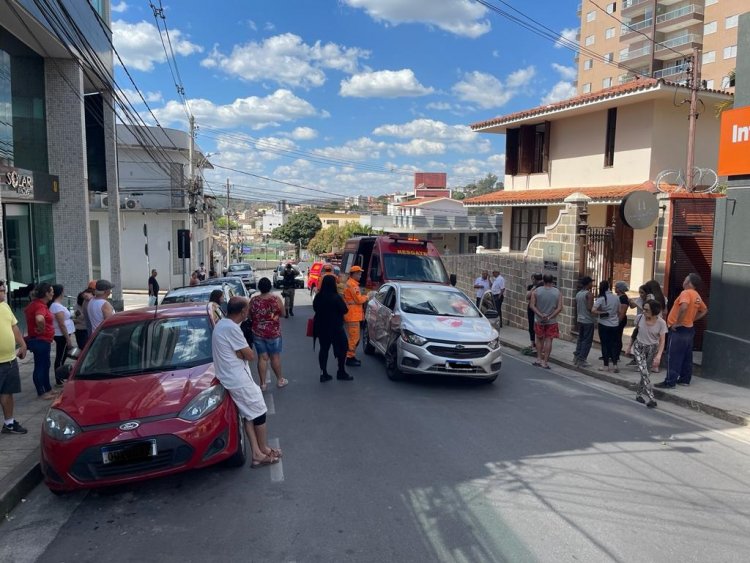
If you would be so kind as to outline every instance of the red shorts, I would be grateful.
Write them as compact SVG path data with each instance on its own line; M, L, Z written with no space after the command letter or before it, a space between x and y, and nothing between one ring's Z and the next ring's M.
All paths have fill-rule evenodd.
M558 323L545 324L535 323L534 330L536 336L540 338L559 338L559 328Z

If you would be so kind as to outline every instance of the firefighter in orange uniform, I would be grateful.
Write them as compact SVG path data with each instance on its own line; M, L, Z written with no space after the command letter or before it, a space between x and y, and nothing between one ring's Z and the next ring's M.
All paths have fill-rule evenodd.
M348 308L348 313L344 316L345 328L348 340L348 348L346 361L346 365L353 366L358 366L362 364L356 357L355 352L360 339L360 324L364 319L364 315L363 304L367 302L369 298L367 295L361 295L359 284L363 269L359 266L355 265L350 268L349 275L344 291L343 298Z

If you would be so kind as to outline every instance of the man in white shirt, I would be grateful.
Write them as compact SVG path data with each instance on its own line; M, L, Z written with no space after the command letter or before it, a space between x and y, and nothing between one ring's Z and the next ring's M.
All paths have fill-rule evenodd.
M266 415L267 409L260 387L253 380L248 362L255 361L255 355L242 332L240 325L247 317L249 308L248 299L236 295L230 299L227 305L227 317L220 320L214 328L212 339L212 350L216 376L231 396L243 420L245 432L251 442L252 454L251 467L255 468L276 463L280 460L282 451L268 447L267 441Z
M498 270L494 270L493 273L493 282L490 290L492 294L494 303L499 316L499 327L503 326L501 308L504 300L505 286L505 281Z
M490 289L491 285L489 278L489 273L486 269L481 272L481 276L476 279L473 286L476 290L476 306L479 307L484 293Z

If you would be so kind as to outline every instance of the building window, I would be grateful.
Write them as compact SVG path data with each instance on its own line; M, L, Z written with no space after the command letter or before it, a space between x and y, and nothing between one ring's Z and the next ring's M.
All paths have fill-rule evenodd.
M589 11L586 16L586 20L587 22L591 22L595 20L596 18L596 11Z
M613 3L609 3L606 8L607 13L611 14L616 12L616 2L611 2Z
M549 121L535 125L521 126L520 128L508 129L506 133L506 163L505 174L510 175L544 173L548 171L549 157L550 131L551 125Z
M590 35L585 38L585 46L590 46L594 44L595 42L595 37L594 35Z
M716 52L714 51L709 51L704 53L702 57L702 64L705 64L714 63L716 58Z
M582 91L585 95L585 93L590 93L591 91L591 83L584 83L582 87Z
M605 88L610 88L612 85L612 79L611 77L607 77L602 80L602 87Z
M714 21L704 25L704 35L714 34L717 30L717 23L718 22Z
M705 85L706 89L714 89L715 80L708 80L706 82L705 80Z
M723 57L725 59L727 59L736 58L737 54L737 45L732 45L734 46L729 46L724 48Z
M172 220L172 242L171 246L172 262L172 274L182 274L183 271L182 267L183 259L178 257L178 230L185 228L185 222L181 220Z
M705 0L705 6L707 7L715 4L718 3L718 0Z
M725 19L725 28L728 29L734 28L738 26L738 15L732 15L734 16L730 16Z
M105 16L104 15L104 0L89 0L90 4L92 5L99 15L101 17Z
M584 70L588 70L592 69L593 65L593 61L592 59L588 59L584 61Z
M615 37L615 29L614 27L610 27L605 30L605 39L611 39Z
M604 167L612 167L614 163L616 130L617 112L617 108L609 108L607 115L607 120L605 144L605 156Z
M614 57L614 53L610 52L604 54L604 59L605 63L610 63L612 62Z
M547 212L546 208L540 207L518 207L512 209L511 246L511 250L520 251L526 248L530 239L543 231L546 224L546 218Z

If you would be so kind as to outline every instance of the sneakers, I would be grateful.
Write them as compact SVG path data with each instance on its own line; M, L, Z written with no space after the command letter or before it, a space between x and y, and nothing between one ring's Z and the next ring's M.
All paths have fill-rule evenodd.
M665 380L665 382L658 383L653 385L655 388L664 389L674 389L676 385L672 384L668 384Z
M354 366L356 367L361 366L361 361L356 358L356 357L346 358L345 364L349 366Z
M343 372L337 374L337 380L339 380L350 381L354 379L351 375L345 372Z
M678 380L677 385L684 386L688 386L691 384L688 382L683 382L679 381Z
M22 426L18 421L14 421L11 425L3 424L2 431L0 431L4 434L25 434L28 432L27 429Z
M654 408L657 406L657 402L653 400L650 400L647 404L646 406L649 408Z
M592 367L592 364L584 360L583 361L579 361L577 365L580 368L588 368Z
M320 381L321 383L326 382L332 380L332 376L327 373L322 373L320 376Z
M634 399L638 402L642 404L646 404L646 402L642 396L638 396Z

